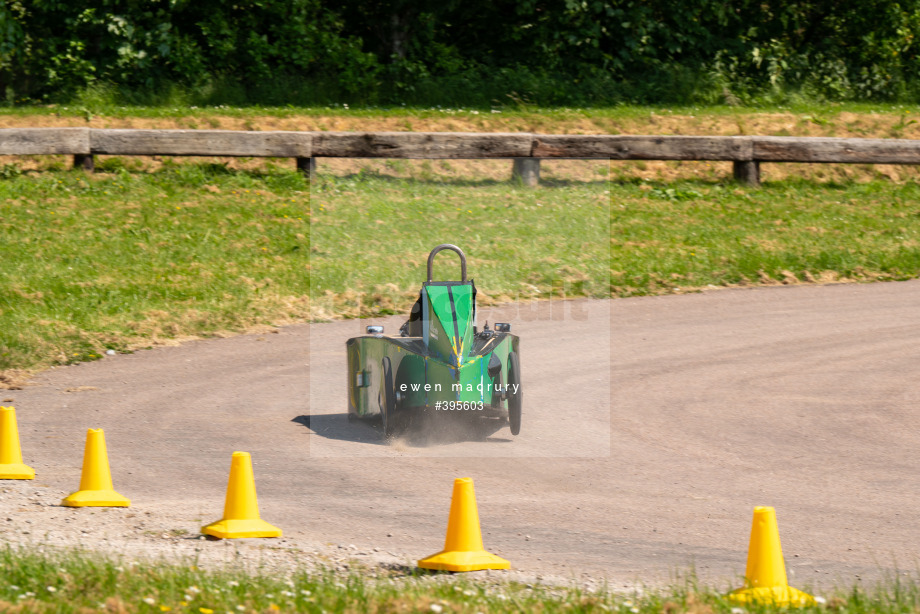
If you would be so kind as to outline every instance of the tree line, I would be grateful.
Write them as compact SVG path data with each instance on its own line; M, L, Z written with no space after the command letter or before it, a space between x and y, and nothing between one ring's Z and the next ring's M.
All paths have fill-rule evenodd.
M820 0L793 2L778 0L511 0L173 0L0 0L0 98L8 104L69 101L92 92L126 103L155 103L179 99L191 104L426 104L487 106L499 104L602 105L621 103L726 103L781 102L800 95L813 100L869 100L914 102L920 98L920 71L917 36L920 31L920 0Z

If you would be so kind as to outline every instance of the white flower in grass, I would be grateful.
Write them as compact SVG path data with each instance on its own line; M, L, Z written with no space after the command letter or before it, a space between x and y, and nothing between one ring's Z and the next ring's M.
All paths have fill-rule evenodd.
M631 612L634 614L638 614L639 610L640 612L639 608L635 607L631 607L633 608L630 608L630 612Z
M53 586L47 586L46 588L48 592L49 592L53 593L57 591L57 588Z
M237 605L235 609L241 612L246 610L244 609L246 609L244 605Z
M303 589L300 591L302 595L306 596L310 596L312 594L311 591Z
M196 586L190 586L187 590L189 593L196 594L200 593L200 589Z
M16 585L10 585L10 587L9 588L14 591L20 590L19 589L20 587Z
M443 606L439 604L435 603L436 604L431 604L430 609L430 611L436 613L434 614L439 614L444 611L443 610Z
M747 614L745 609L738 607L734 607L730 609L731 614Z
M155 605L156 601L153 597L147 597L142 600L149 605Z
M233 587L237 587L239 586L239 582L235 581L236 580L232 580L228 582L228 586Z
M819 596L815 596L814 599L817 604L822 604L822 605L827 603L827 600L823 597Z

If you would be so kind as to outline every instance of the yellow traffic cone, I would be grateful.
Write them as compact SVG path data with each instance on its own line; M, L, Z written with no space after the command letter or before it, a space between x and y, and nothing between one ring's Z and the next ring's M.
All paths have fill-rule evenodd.
M814 597L788 585L774 507L755 506L745 575L746 587L728 593L729 600L741 603L761 602L781 606L802 606L815 604Z
M417 562L420 568L457 572L490 569L510 569L510 562L484 550L472 478L456 478L454 484L444 550Z
M71 494L62 501L62 506L79 507L126 507L130 506L130 500L121 495L114 490L113 486L103 429L88 429L83 462L80 490Z
M0 479L34 479L34 470L23 462L14 407L0 407Z
M223 539L231 538L282 537L282 530L260 519L250 453L244 452L233 452L223 518L202 528L202 533Z

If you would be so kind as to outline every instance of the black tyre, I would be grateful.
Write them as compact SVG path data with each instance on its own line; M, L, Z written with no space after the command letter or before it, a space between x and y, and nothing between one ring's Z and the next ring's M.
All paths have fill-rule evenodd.
M520 431L522 418L522 395L519 359L515 351L509 352L508 363L508 402L509 424L512 435L518 435Z
M387 439L391 438L396 432L396 401L395 386L390 359L386 357L383 360L383 389L384 402L381 414L381 420L384 437Z

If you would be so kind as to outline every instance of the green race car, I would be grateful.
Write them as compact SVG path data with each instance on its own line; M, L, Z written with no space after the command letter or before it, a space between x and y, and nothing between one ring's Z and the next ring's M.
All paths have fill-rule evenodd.
M400 329L400 336L384 336L382 326L367 326L367 335L347 340L348 417L379 417L386 439L422 416L447 421L476 417L507 422L513 435L518 435L521 426L522 396L518 337L510 333L510 323L496 323L491 330L487 322L481 331L476 328L476 289L472 279L467 280L465 255L458 246L443 243L432 250L427 260L427 277L407 321ZM432 281L432 267L435 256L444 249L456 252L461 258L461 281Z

